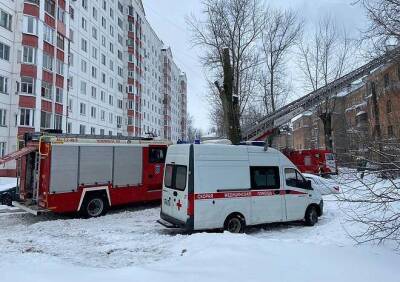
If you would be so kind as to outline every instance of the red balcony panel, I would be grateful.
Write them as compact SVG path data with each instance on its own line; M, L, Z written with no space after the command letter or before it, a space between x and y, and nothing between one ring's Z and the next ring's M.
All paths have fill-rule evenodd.
M128 100L135 100L135 96L132 94L128 93Z
M63 105L58 103L55 103L55 113L61 115L63 114Z
M43 49L43 51L52 56L54 56L54 52L55 48L54 46L46 42L44 42Z
M135 34L132 32L128 31L128 38L135 39Z
M37 77L37 69L36 65L33 65L21 64L21 76L25 76L32 77L36 79Z
M35 132L35 129L34 128L22 127L18 127L18 136L22 136L26 133L31 133Z
M39 7L37 5L28 3L24 3L24 7L23 12L24 14L33 16L38 17L40 12Z
M129 22L133 22L134 24L134 18L132 16L128 15L128 20Z
M64 58L65 54L64 56L64 51L63 51L59 49L57 49L56 54L57 59L63 61L64 63Z
M134 47L128 46L128 53L133 54L135 53Z
M58 74L56 74L56 81L55 83L56 87L63 88L64 88L64 77Z
M22 45L31 46L37 48L38 46L38 37L33 35L25 34L23 34L22 37Z
M52 102L44 100L42 100L41 103L41 110L46 112L50 112L51 114L52 110Z
M135 132L134 131L134 127L132 126L127 126L127 131L131 133Z
M58 33L59 33L65 37L66 37L66 28L65 24L59 21L57 21L57 29Z
M127 82L129 83L127 84L134 84L135 80L132 78L128 78Z
M128 69L131 71L135 69L135 65L132 63L128 62Z
M23 95L19 96L19 107L24 108L36 108L36 99L35 97L27 96L21 96Z
M65 0L58 0L58 6L60 6L64 11L66 7L66 5Z
M51 27L55 29L56 28L55 19L51 16L49 14L45 13L44 19L46 24Z
M133 117L134 115L134 110L130 110L128 109L127 115Z
M52 83L53 81L53 73L46 71L48 70L43 70L42 73L42 80L48 82L48 83Z

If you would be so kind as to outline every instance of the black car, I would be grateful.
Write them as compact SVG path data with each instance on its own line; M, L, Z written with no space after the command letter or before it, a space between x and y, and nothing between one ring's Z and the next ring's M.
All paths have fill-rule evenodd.
M1 205L5 205L12 206L12 201L16 200L16 187L13 187L6 190L1 191L0 194L0 203Z

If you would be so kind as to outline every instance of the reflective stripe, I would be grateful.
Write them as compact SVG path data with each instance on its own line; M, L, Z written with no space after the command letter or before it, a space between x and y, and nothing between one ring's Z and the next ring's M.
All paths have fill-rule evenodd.
M207 193L195 194L195 200L205 200L214 199L235 198L258 197L272 196L287 195L304 195L309 194L304 192L293 190L255 190L257 191L235 192L225 192L211 193Z

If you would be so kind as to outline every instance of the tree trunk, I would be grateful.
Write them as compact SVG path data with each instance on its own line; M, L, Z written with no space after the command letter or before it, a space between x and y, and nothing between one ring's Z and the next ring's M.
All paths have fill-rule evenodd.
M226 131L228 135L229 140L231 140L232 144L239 144L241 140L240 120L239 111L239 100L237 96L234 97L233 92L234 75L230 57L229 49L224 47L223 54L223 63L224 81L223 90L219 89L224 112L224 118Z
M325 149L328 150L332 151L333 150L332 129L332 114L330 113L322 113L320 116L321 121L322 119L323 124L325 140Z

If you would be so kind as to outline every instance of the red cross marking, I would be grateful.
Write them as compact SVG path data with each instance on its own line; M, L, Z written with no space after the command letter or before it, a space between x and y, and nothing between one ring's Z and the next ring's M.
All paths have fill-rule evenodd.
M178 208L178 212L182 206L182 202L181 204L180 200L178 200L177 204L176 204Z

